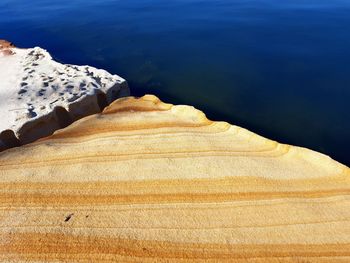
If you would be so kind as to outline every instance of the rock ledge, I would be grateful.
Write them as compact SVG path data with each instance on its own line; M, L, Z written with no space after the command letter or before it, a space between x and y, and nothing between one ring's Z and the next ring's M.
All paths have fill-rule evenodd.
M61 64L53 60L50 54L45 50L38 47L26 49L17 48L8 41L0 40L0 119L0 150L28 143L51 134L56 130L65 127L72 122L85 116L99 112L106 106L115 99L129 94L127 82L119 76L110 74L106 71L88 66L78 66L66 64Z

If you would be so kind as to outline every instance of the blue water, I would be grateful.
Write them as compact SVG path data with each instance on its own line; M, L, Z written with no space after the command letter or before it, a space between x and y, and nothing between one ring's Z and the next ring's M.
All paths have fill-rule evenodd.
M350 109L350 0L151 0L73 0L0 0L0 38L7 39L22 47L40 46L46 48L61 62L76 64L89 64L121 75L127 79L134 95L152 93L169 102L193 105L206 112L212 120L225 120L281 142L303 146L323 152L350 166Z

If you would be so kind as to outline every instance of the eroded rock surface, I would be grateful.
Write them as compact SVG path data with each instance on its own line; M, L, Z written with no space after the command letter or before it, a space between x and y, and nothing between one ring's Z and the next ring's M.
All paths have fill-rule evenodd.
M130 98L119 99L106 108L103 113L84 118L50 137L22 147L11 149L0 154L1 223L0 234L0 259L5 262L237 262L350 262L350 171L347 167L322 154L302 148L280 144L228 123L209 121L203 113L189 106L175 106L163 103L153 96L146 96L140 99Z
M107 105L115 99L129 94L127 82L119 76L110 74L106 71L87 66L78 66L59 63L53 60L47 51L38 47L26 49L15 48L12 43L5 41L0 41L0 136L0 150L14 146L13 141L19 144L25 144L51 134L56 130L82 117L99 112Z

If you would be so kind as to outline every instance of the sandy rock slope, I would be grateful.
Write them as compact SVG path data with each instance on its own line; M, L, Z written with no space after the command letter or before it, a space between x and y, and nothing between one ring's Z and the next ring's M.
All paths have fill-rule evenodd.
M8 150L0 154L0 261L5 262L350 262L350 172L348 168L326 156L307 149L281 144L259 136L242 128L223 122L214 122L207 119L203 113L189 106L175 106L161 102L156 97L148 95L139 99L129 97L117 100L105 109L103 113L83 118L65 129L55 132L53 136L25 146Z

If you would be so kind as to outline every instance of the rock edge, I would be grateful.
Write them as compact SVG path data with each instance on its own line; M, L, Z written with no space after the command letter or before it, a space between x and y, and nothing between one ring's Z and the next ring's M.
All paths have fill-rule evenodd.
M60 129L85 116L100 112L106 106L114 100L130 94L127 82L119 76L110 74L106 71L87 66L78 66L66 64L61 64L53 60L50 54L45 50L38 47L26 49L17 48L12 43L5 40L0 40L0 66L3 70L0 74L0 107L2 112L0 130L0 151L32 142L40 138L51 135L55 130Z

